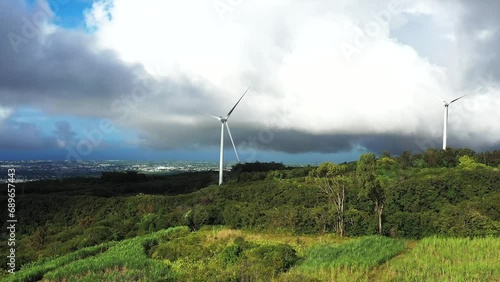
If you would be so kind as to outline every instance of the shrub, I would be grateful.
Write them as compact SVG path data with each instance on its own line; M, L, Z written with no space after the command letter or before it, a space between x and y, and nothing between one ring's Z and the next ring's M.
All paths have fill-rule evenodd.
M260 265L266 268L270 268L273 274L277 274L281 272L285 272L297 262L298 258L294 249L290 246L286 244L280 244L276 245L265 245L249 250L245 255L245 259L251 264Z

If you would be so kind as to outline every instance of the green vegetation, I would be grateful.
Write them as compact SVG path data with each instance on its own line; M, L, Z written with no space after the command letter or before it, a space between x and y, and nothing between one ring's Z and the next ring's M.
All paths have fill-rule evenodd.
M324 245L320 245L309 249L306 254L307 258L302 267L308 269L347 267L364 267L369 268L380 264L400 253L405 247L403 241L389 238L373 236L362 237L354 241L345 243L338 246Z
M407 280L462 281L452 270L472 280L500 280L498 272L484 265L498 258L500 227L500 151L477 154L467 149L450 149L445 151L429 150L422 154L404 153L396 157L385 154L377 159L372 153L361 156L360 161L341 164L325 163L317 167L303 167L293 168L274 163L239 164L227 176L227 184L216 186L217 174L213 172L159 176L143 175L132 172L103 174L99 179L78 178L61 181L46 181L19 185L16 201L16 215L19 221L16 232L16 269L23 268L16 276L19 281L79 279L87 280L160 281L172 279L176 281L326 281L401 281L407 267L424 268ZM442 267L436 273L431 268L440 263L424 264L440 257L424 259L434 241L441 254L452 253L441 258ZM460 260L460 254L476 251L478 258L470 256L472 266ZM0 263L6 268L7 249L3 249ZM7 218L6 210L1 209L0 217ZM5 205L6 196L0 196ZM0 239L6 241L5 232Z
M387 270L388 274L394 277L393 281L500 281L500 238L477 238L473 239L465 238L440 238L432 237L423 239L410 253L400 259L392 261L388 264Z
M304 263L297 268L294 274L301 274L311 280L324 280L367 281L372 270L403 251L405 247L404 241L387 238L374 236L362 238L336 246L328 245L318 245L306 250Z
M104 252L114 245L114 243L104 243L96 246L85 248L63 256L55 258L45 258L39 261L34 263L30 263L23 266L22 271L13 275L8 275L7 281L32 281L42 279L45 273L58 269L68 264L68 263L87 258L87 257L96 255Z
M133 238L83 249L58 258L49 258L26 265L15 275L6 276L4 281L225 281L494 281L500 280L500 272L497 266L499 260L500 238L461 239L425 238L413 248L414 242L377 236L370 236L353 239L343 239L329 235L299 236L251 232L218 227L205 227L195 233L186 227L176 227Z
M169 267L161 262L149 259L146 255L146 251L158 243L159 238L170 238L178 234L182 235L187 228L179 227L160 231L153 234L138 237L118 242L114 242L80 250L74 253L50 260L45 260L32 264L26 265L20 272L7 277L6 281L30 281L44 279L60 281L69 278L74 279L72 281L106 281L112 280L139 281L166 281L172 276Z

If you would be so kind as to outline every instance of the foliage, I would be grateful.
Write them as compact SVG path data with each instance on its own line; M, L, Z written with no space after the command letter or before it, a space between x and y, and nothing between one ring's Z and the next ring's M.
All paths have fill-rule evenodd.
M347 191L352 184L351 176L346 174L347 170L347 165L336 165L336 164L327 162L320 165L318 168L311 171L307 180L318 186L321 192L328 198L329 206L334 208L336 215L336 221L335 228L339 236L344 236L345 230L345 200Z
M147 178L145 174L141 174L135 171L118 172L114 171L111 171L107 172L102 172L101 175L101 179L106 182L134 182L145 181L148 179Z
M266 245L260 246L244 253L243 259L248 263L254 265L260 265L269 270L264 272L270 272L274 275L286 271L296 263L297 259L296 252L293 248L286 244L280 244L276 245Z
M487 166L483 164L479 163L471 157L466 155L464 156L459 157L459 162L458 168L464 169L466 170L485 169L487 168Z
M165 265L157 261L153 261L146 256L146 249L158 243L159 238L164 238L172 233L179 233L184 234L186 227L176 227L148 235L134 238L118 242L114 242L103 245L87 248L53 260L48 260L25 266L19 273L9 277L8 281L29 281L41 279L55 280L60 281L68 278L91 281L100 280L155 281L166 281L171 279L171 274L169 268Z
M28 264L24 265L22 269L14 275L10 275L3 281L33 281L37 280L42 279L44 275L48 272L62 267L72 262L84 259L88 257L97 255L102 253L106 251L116 243L114 242L97 245L92 247L84 248L74 252L61 257L51 258L50 257Z
M500 247L500 238L489 237L477 239L426 238L419 242L407 241L378 236L371 236L349 239L329 235L297 236L284 233L261 233L206 226L192 233L188 227L175 227L117 242L111 242L82 249L60 257L43 259L26 265L14 275L4 276L2 281L215 281L445 281L498 281L500 276L496 263L500 258L497 251Z
M286 169L286 167L283 163L267 162L269 163L264 162L260 162L256 161L258 162L248 163L239 163L235 165L233 165L231 171L234 172L238 173L245 172L264 172L276 170L282 170Z
M358 184L360 187L360 197L366 197L374 203L374 209L377 214L378 218L378 232L381 236L383 232L382 223L382 214L384 210L385 203L386 197L386 193L376 175L376 159L374 154L364 154L361 155L357 165L356 174ZM382 165L390 166L391 163L389 157L385 157L381 161Z
M230 182L222 186L214 185L205 187L216 174L210 172L164 176L149 176L145 182L106 182L101 179L82 178L51 182L26 183L25 192L16 194L16 215L21 223L16 231L16 262L18 266L27 266L31 262L52 257L60 257L97 244L134 238L184 224L192 231L203 229L205 225L223 225L240 229L271 233L286 232L294 235L334 233L338 231L339 214L334 202L337 190L332 190L332 199L320 192L317 181L326 181L332 185L346 184L343 215L345 236L364 236L378 233L377 223L383 222L383 234L393 237L418 239L434 235L460 237L500 236L500 169L485 164L480 155L463 149L449 149L445 151L431 151L417 155L404 154L395 158L387 154L377 159L374 155L362 156L361 161L337 165L327 163L316 167L289 168L267 171L253 171L230 174ZM196 245L204 240L190 242L187 235L174 243L161 242L147 251L157 250L157 258L179 257L171 267L184 262L183 252L175 253L175 246L184 245L197 253ZM230 267L235 273L240 270L243 254L251 250L227 246L228 242L213 249L202 249L203 253L222 252L227 247L227 261L238 258ZM6 268L7 249L3 249L0 263ZM382 216L374 212L378 200L383 210ZM6 209L0 209L0 217L7 218ZM484 157L492 163L496 153ZM7 198L4 194L0 199L6 205ZM244 271L252 271L248 264ZM198 266L198 270L202 272L204 266ZM379 188L383 194L376 194Z

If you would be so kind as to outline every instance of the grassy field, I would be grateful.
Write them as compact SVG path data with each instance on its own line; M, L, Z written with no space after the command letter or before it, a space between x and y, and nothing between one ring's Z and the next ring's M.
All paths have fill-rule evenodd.
M206 281L500 281L500 238L455 239L451 238L426 238L420 241L411 241L375 236L343 239L333 235L303 236L249 232L218 227L207 227L193 233L186 227L177 227L117 242L111 242L79 250L64 256L46 259L27 265L15 274L4 276L4 281Z
M400 259L389 261L387 269L387 276L392 277L391 281L500 281L500 238L483 238L479 239L457 238L437 238L434 237L422 239L412 251Z
M321 244L315 245L305 250L303 263L299 265L288 274L291 278L295 275L306 277L310 280L327 281L363 281L368 280L371 270L389 260L400 253L405 249L405 244L402 240L398 240L375 236L363 237L339 245Z

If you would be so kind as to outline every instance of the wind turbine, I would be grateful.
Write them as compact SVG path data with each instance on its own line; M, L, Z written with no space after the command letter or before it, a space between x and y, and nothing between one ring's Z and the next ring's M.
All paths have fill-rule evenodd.
M223 181L224 156L224 127L226 127L235 153L238 161L239 163L240 161L235 145L234 141L232 137L228 123L228 120L231 114L250 88L249 86L247 89L240 98L230 111L228 113L225 117L221 116L216 116L208 114L206 114L198 112L199 113L216 119L220 121L221 123L221 135L220 152L219 175L219 185L221 185Z
M448 115L448 111L449 105L455 102L472 93L478 90L478 89L475 90L470 92L453 100L449 101L451 102L444 101L444 108L445 106L444 115L444 121L443 140L443 150L446 150L447 142L447 133Z

